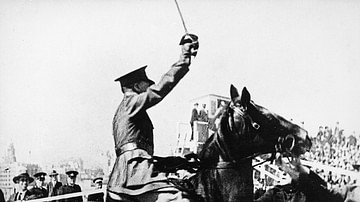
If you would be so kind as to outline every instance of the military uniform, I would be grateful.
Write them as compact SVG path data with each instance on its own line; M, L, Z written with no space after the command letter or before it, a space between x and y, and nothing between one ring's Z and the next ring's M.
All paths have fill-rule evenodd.
M67 184L60 187L58 194L60 195L73 193L80 192L81 192L81 187L79 185L75 184L72 186L71 186ZM80 197L67 198L67 199L60 200L60 202L81 202L83 201L82 196L78 196Z
M98 194L93 194L89 195L88 200L88 202L103 202L104 200L104 193L96 193Z
M48 190L41 186L44 184L45 177L46 175L47 174L43 172L39 172L35 174L34 175L34 176L37 182L34 187L29 190L36 198L41 198L48 197ZM38 185L37 183L41 183L42 185Z
M88 201L90 202L92 201L97 202L103 202L104 200L104 193L95 193L97 194L92 194L88 196ZM102 183L103 179L102 177L98 177L93 180L94 185L95 183L96 189L101 189L102 187Z
M68 194L73 193L80 192L82 191L80 186L76 184L68 184L64 185L59 188L58 195ZM77 196L79 197L75 197L63 199L58 202L82 202L83 200L82 196ZM78 172L76 171L67 171L66 174L67 174L69 178L76 178L76 177L78 174Z
M113 121L113 135L115 143L115 148L117 157L107 187L108 191L114 193L119 194L138 195L146 192L174 186L167 181L166 173L159 173L153 169L152 157L154 149L153 136L153 125L148 115L146 110L160 102L175 86L184 76L189 70L191 53L183 53L177 63L173 64L168 72L162 76L161 80L156 84L152 85L144 92L139 94L134 92L125 92L123 99L116 112ZM148 80L145 73L146 66L128 74L134 74L133 79L141 77L146 80ZM118 79L123 87L122 79L128 79L123 76Z
M29 192L33 195L34 195L36 199L41 198L43 198L48 197L48 193L47 189L46 189L43 187L34 187L29 190Z

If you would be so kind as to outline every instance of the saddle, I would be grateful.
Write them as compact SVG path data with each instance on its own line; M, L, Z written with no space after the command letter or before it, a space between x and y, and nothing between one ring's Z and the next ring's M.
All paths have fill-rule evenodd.
M200 166L200 162L196 154L192 153L189 153L183 157L175 156L164 157L154 156L153 157L154 170L159 171L157 172L171 173L175 173L179 170L186 170L191 173L195 173Z
M175 173L180 170L185 170L192 174L198 170L200 166L200 161L195 153L190 153L182 157L177 156L161 157L157 156L153 156L154 170L159 172L170 173ZM191 181L191 178L170 178L169 176L168 181L181 191L187 194L189 198L196 199L196 201L202 202L203 198L197 193L195 188Z

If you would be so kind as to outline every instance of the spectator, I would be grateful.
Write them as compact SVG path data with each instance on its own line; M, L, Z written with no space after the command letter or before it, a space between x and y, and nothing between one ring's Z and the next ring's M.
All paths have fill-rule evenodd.
M204 122L208 122L208 114L206 110L206 104L202 104L202 109L200 110L198 120Z
M44 184L46 173L42 172L37 172L39 173L34 174L35 180L35 186L29 190L35 197L36 198L41 198L48 197L48 190L44 187L45 183Z
M104 193L102 192L100 193L98 193L89 195L88 200L89 201L103 202L104 200ZM93 178L93 182L95 186L95 190L102 189L103 178L102 177L98 177L94 179Z
M54 170L50 173L49 174L50 178L51 178L49 183L47 185L47 189L49 193L48 195L49 197L58 195L59 188L62 186L62 183L58 181L58 173Z
M17 201L24 201L35 199L35 196L27 189L29 184L30 183L34 181L35 180L31 177L30 177L28 173L23 173L13 178L13 182L16 184L18 184L18 187L16 193L10 195L8 202Z
M191 131L191 135L190 140L193 140L194 138L194 122L197 121L198 121L198 103L196 103L195 102L194 107L192 110L190 121Z
M59 195L67 194L72 193L81 192L81 188L79 185L75 184L78 173L77 171L68 171L66 172L67 178L67 184L60 187L58 194ZM62 202L81 202L83 201L82 196L77 196L79 197L67 198L59 201Z
M327 126L323 134L321 126L318 131L317 136L312 139L313 145L308 160L314 161L331 166L340 168L352 171L356 171L356 166L360 161L360 145L358 144L357 137L354 132L350 135L345 135L344 130L339 127L339 122L337 122L334 131L334 133L330 136L332 129ZM324 173L323 179L328 182L329 186L335 187L344 182L348 184L354 183L355 179L341 179L341 175L336 175L333 173ZM325 138L325 136L332 137L330 138Z

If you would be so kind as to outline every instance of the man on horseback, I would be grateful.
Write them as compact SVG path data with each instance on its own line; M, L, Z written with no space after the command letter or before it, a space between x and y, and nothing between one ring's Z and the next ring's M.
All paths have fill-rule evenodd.
M115 80L120 82L122 92L124 93L124 97L117 110L113 120L113 133L117 158L109 180L107 190L108 190L107 201L190 201L184 197L180 190L170 183L166 176L166 173L160 172L154 167L153 150L154 152L153 135L153 126L146 110L160 102L175 86L185 75L189 71L189 67L191 63L191 56L195 56L199 46L196 35L186 34L181 40L182 51L179 60L164 74L159 82L155 83L147 77L145 70L146 66L140 68L122 76Z

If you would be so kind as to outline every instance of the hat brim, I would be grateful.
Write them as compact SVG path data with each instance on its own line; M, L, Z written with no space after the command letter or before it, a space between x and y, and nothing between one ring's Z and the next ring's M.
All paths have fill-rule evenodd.
M41 172L37 173L33 176L36 178L43 176L44 176L48 175L44 172Z
M102 183L103 179L102 177L98 177L94 179L93 182L94 183L98 182L96 181L101 181Z
M78 174L80 174L76 171L70 171L66 172L66 175L69 177L77 177Z
M151 85L155 84L156 83L152 80L148 79L144 81L150 82L148 83Z
M30 177L20 176L16 176L13 178L13 182L16 183L17 180L18 182L21 178L25 178L28 179L29 183L32 183L34 180L34 178Z

